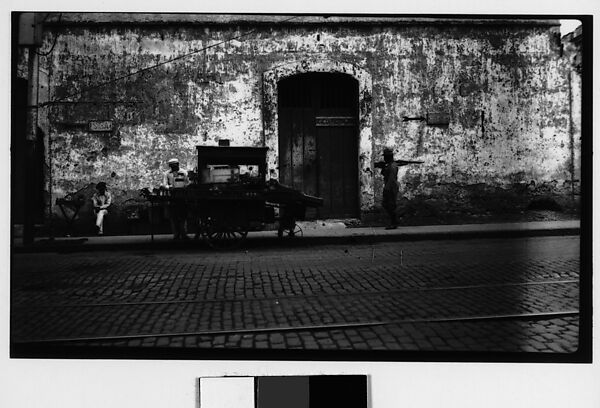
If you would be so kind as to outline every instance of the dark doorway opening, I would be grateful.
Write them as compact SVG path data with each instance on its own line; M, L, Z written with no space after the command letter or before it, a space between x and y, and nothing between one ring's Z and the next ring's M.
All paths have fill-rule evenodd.
M24 176L25 156L25 142L26 124L27 82L25 79L13 79L12 87L11 132L11 209L14 223L22 224L24 220L25 196L26 185Z
M279 172L280 182L300 190L307 194L324 197L324 206L316 210L307 211L307 218L352 218L358 216L358 81L346 74L332 73L307 73L286 78L278 82L279 148Z
M21 13L13 12L11 16L11 132L10 140L11 160L11 224L24 224L27 216L32 223L42 223L44 218L44 162L45 158L44 145L44 133L38 128L36 134L36 139L32 141L26 140L28 103L27 95L28 91L28 81L18 75L19 51L19 19ZM30 176L26 177L26 172L30 172Z
M44 216L44 135L41 129L37 128L36 140L32 142L25 141L27 114L27 95L28 81L20 78L15 78L12 83L11 134L11 210L13 224L23 224L25 220L25 210L27 201L31 201L32 214L30 214L34 223L42 223ZM25 175L27 165L32 173L32 177L27 183Z

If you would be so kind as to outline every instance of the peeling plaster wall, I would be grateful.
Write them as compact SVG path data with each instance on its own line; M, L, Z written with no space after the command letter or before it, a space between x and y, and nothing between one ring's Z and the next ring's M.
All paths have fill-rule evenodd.
M562 55L558 27L481 25L376 25L204 26L103 26L54 27L47 35L46 43L57 37L54 53L43 61L49 74L51 99L79 100L84 103L54 104L48 111L51 137L49 165L51 169L52 199L104 179L116 194L118 203L137 194L137 189L159 185L169 157L178 156L184 168L191 169L195 166L195 145L216 145L219 139L230 139L232 145L250 146L274 145L277 123L273 116L276 90L265 77L288 66L304 67L293 72L309 72L326 60L319 68L356 67L353 76L367 84L361 100L360 181L362 214L379 211L382 181L373 167L385 145L394 147L398 158L424 160L424 165L403 167L399 176L404 204L427 202L436 211L490 212L522 208L535 193L551 194L567 203L573 177L572 154L579 158L579 145L570 142L569 65ZM423 121L403 121L403 117L422 117L435 112L450 114L449 126L429 126ZM93 86L209 46L209 49L110 84ZM88 120L113 120L117 129L107 133L92 133L87 130ZM277 176L276 160L272 153L268 164L271 175ZM508 200L505 206L485 206L499 196ZM249 36L219 45L224 40L254 30Z
M569 63L569 74L570 114L569 132L571 137L572 165L572 197L580 195L579 187L581 175L581 156L577 153L581 151L582 131L581 127L582 113L582 53L581 47L582 33L582 28L580 25L576 30L563 38L564 50L564 55Z

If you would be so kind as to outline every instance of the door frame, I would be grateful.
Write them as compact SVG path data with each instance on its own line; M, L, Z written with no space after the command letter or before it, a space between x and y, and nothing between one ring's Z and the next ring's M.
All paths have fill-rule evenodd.
M361 213L374 207L374 189L372 165L372 119L371 115L372 87L371 75L365 70L353 64L326 59L306 59L299 61L294 61L273 67L263 73L263 145L270 148L267 154L267 169L269 178L278 179L279 152L278 129L279 122L278 115L278 81L286 77L304 73L317 72L348 74L358 80L358 104L359 122L358 131L359 135L357 165L358 163L358 199L359 209Z

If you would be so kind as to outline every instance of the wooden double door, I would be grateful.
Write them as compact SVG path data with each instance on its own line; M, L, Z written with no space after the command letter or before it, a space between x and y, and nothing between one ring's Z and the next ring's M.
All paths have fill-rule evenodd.
M324 199L324 206L316 210L307 210L307 218L350 218L358 216L358 82L349 75L326 73L308 73L286 78L278 82L279 148L279 172L280 182L302 191L307 194L319 196Z

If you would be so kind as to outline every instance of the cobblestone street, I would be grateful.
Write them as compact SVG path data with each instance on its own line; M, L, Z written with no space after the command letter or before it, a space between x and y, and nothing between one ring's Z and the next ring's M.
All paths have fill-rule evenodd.
M350 246L344 245L221 252L200 249L185 252L147 251L23 254L13 254L12 276L11 338L14 344L35 342L72 345L260 349L456 351L509 352L573 352L578 348L579 326L579 237L566 237L405 242Z

